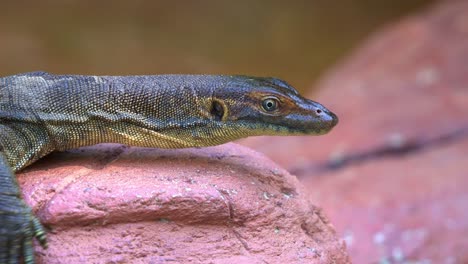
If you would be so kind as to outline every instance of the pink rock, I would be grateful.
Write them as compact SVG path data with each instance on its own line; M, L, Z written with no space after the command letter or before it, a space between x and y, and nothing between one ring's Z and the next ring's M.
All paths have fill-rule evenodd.
M370 38L366 43L327 76L319 85L319 94L314 97L339 115L341 123L328 135L316 138L302 137L277 140L269 138L248 139L242 142L261 151L299 176L306 185L314 202L321 205L335 224L338 232L348 243L351 259L356 263L468 263L468 194L468 32L468 1L442 1L432 8L388 27ZM334 169L329 166L340 162L343 166Z
M18 178L26 200L32 207L43 223L53 229L48 233L49 249L44 250L36 246L39 263L160 263L172 261L179 263L349 263L344 243L337 239L333 228L319 208L310 203L297 179L260 154L235 144L199 149L167 150L124 147L120 145L105 144L62 153L54 154L19 173Z
M303 183L308 186L314 203L321 204L341 235L347 242L348 249L354 263L373 263L382 262L397 263L425 261L432 263L468 263L468 238L468 176L468 137L444 146L432 148L417 154L385 159L379 159L340 170L324 173L317 177L304 178Z

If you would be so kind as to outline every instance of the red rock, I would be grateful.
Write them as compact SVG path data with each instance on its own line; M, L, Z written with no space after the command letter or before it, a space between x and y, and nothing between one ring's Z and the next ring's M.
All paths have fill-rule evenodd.
M100 145L52 155L19 173L18 178L26 200L44 223L53 229L48 235L49 249L44 250L36 246L39 263L160 263L172 261L182 263L349 263L344 243L337 239L333 228L319 208L310 203L297 179L260 154L234 144L228 144L223 146L200 149L168 150L136 148L129 148L118 145Z
M415 154L395 158L379 159L337 171L328 172L316 177L303 178L303 183L309 187L313 203L321 204L341 235L347 242L348 249L354 263L422 263L468 263L468 238L468 176L468 137L462 140Z
M336 226L338 233L348 242L351 258L355 263L468 263L468 197L467 192L468 184L468 1L444 1L427 10L389 26L384 30L375 34L360 48L319 83L319 93L314 97L339 115L341 123L328 135L316 138L302 137L277 140L269 138L247 139L243 143L265 153L274 160L299 176L306 185L314 203L321 204ZM329 160L344 161L343 166L335 169L325 166Z

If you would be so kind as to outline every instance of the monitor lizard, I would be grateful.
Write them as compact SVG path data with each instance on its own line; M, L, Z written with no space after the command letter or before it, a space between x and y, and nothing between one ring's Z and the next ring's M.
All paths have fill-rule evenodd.
M304 98L289 84L279 79L242 76L196 75L108 76L55 75L44 72L32 72L0 78L0 263L18 263L22 260L27 264L34 263L33 238L37 239L43 247L47 246L44 228L23 200L15 176L16 172L54 151L60 151L102 143L119 143L134 146L161 148L185 148L217 145L249 136L268 135L319 135L329 132L338 122L337 116L320 104Z

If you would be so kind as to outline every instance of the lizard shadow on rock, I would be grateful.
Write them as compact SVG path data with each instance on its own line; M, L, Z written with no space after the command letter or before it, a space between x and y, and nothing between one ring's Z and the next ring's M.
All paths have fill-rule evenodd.
M54 152L28 167L24 171L48 170L66 166L80 166L94 170L100 170L105 168L109 164L117 160L130 164L151 164L156 170L158 166L172 164L187 166L187 168L194 168L201 165L226 168L226 170L233 170L242 175L251 175L261 182L268 184L279 184L284 192L291 193L296 193L293 187L285 183L284 179L285 175L275 170L264 171L265 167L257 163L263 164L261 159L259 162L252 162L252 157L246 154L236 154L231 151L221 148L214 147L210 150L202 149L185 149L179 150L150 148L130 147L118 144L100 144L94 146L78 148L62 152Z

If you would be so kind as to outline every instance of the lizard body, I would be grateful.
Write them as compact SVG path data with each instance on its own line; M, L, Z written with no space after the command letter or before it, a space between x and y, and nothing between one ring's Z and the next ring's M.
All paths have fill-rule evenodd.
M42 245L46 245L45 234L41 225L21 199L20 192L14 173L53 151L59 151L102 143L118 143L136 146L162 148L176 148L199 147L217 145L244 137L262 135L280 135L325 134L339 122L334 114L318 103L304 98L293 88L285 82L278 79L241 76L190 75L118 76L53 75L43 72L33 72L0 78L0 263L17 263L22 255L25 263L34 263L32 239L37 238Z

